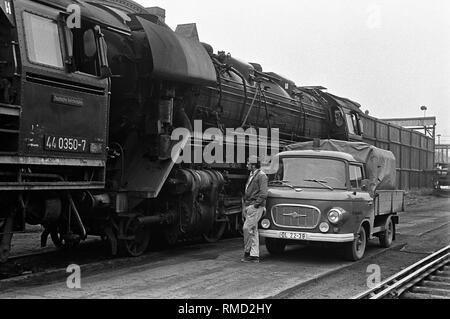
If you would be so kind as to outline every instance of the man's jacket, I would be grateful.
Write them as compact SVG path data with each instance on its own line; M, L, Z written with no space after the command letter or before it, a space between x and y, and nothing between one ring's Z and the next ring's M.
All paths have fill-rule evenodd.
M246 189L244 198L245 206L255 205L256 208L265 207L266 203L266 199L268 195L268 177L263 171L259 170L258 171Z

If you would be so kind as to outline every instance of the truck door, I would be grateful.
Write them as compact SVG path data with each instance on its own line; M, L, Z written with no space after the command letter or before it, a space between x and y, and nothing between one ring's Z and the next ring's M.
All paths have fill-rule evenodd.
M365 177L364 174L364 169L363 165L359 164L349 164L349 181L351 189L352 203L352 213L355 217L355 230L357 226L358 227L362 220L366 219L370 220L371 225L373 225L374 218L373 209L373 200L370 196L368 192L362 190L362 182Z

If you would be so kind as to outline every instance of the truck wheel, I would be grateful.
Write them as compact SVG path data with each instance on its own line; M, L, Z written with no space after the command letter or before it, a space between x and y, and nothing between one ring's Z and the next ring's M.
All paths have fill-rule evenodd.
M389 218L386 225L386 229L382 232L379 235L379 242L381 247L386 248L390 247L391 246L393 241L394 235L395 230L394 225L391 218Z
M271 238L265 238L265 243L266 247L270 254L275 255L281 255L284 251L286 246L286 242L284 240Z
M362 259L364 255L366 247L367 241L366 231L365 230L363 226L361 226L353 242L345 244L344 249L344 255L345 259L352 261L356 261Z

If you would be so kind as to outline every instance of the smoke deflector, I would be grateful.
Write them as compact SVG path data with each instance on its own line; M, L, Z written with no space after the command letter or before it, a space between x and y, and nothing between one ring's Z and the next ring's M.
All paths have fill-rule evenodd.
M153 65L153 75L162 79L180 82L203 85L215 85L217 79L215 69L210 57L201 43L184 37L175 33L169 29L155 24L137 16L137 19L144 29L150 47Z

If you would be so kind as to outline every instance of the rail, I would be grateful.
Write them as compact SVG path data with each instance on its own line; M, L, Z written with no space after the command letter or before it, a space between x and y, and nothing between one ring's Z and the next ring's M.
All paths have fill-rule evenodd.
M448 264L450 263L450 246L447 246L405 269L389 278L374 288L354 297L353 299L381 299L412 298L416 299L423 298L429 299L444 298L450 298L450 284Z

